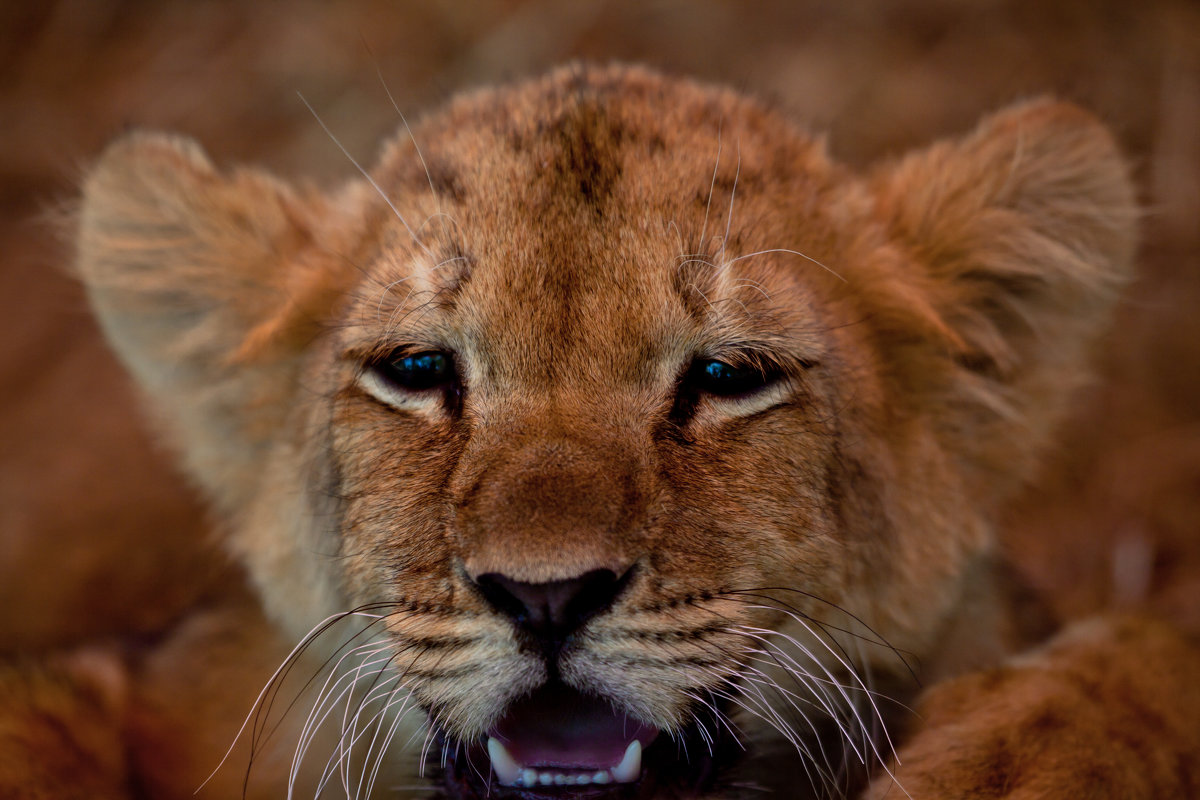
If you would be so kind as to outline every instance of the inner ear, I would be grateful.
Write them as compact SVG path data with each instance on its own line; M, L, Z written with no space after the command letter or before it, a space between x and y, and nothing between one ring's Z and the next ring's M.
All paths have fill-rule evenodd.
M1137 209L1128 170L1110 135L1094 117L1067 103L1041 100L1015 106L985 119L976 130L961 140L938 143L881 171L877 181L879 206L892 234L917 264L918 278L934 310L958 339L962 365L1003 375L1036 365L1041 356L1036 339L1072 351L1102 323L1118 289L1131 273L1136 240Z
M1029 474L1033 456L1086 376L1091 346L1106 324L1118 290L1131 274L1136 241L1137 207L1128 169L1111 136L1095 118L1070 104L1041 100L1018 105L984 119L973 132L959 140L941 142L880 169L874 177L878 212L899 254L901 278L887 277L897 288L878 315L882 325L896 332L922 330L917 348L907 347L895 362L920 365L909 371L945 376L932 385L938 417L957 449L992 474Z
M179 446L190 469L224 506L236 505L253 481L237 486L242 469L252 470L256 452L267 446L288 408L293 373L308 344L320 333L346 290L356 222L316 192L297 189L265 173L250 170L218 171L194 142L176 137L139 133L121 139L108 148L86 178L80 210L76 267L107 336L150 400L170 438Z
M142 307L142 313L173 318L175 323L197 322L200 316L217 314L226 324L220 344L227 349L223 359L248 357L277 338L288 339L294 329L321 315L345 274L319 240L332 230L330 204L316 192L296 189L265 173L246 169L220 174L197 145L190 140L158 134L137 133L117 141L102 156L85 181L81 208L77 267L97 303L104 325L119 324L120 311L109 304L135 310L153 300L157 307Z

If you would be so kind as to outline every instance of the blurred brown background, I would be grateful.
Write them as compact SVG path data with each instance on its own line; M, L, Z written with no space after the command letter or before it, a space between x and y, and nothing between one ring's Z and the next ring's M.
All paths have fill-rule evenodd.
M190 604L218 595L229 577L207 549L202 510L142 429L132 392L98 338L79 290L61 272L70 255L47 219L71 196L80 172L109 139L131 126L179 130L200 139L219 164L251 159L280 172L333 182L354 172L296 96L303 93L352 153L366 163L398 121L376 73L412 117L458 89L524 75L572 58L633 60L734 85L773 99L817 130L827 130L834 155L858 166L935 137L965 131L981 113L1019 98L1048 92L1078 101L1108 120L1133 161L1146 210L1141 275L1100 355L1102 380L1078 399L1078 412L1045 474L1006 523L1005 543L1066 617L1146 601L1200 628L1200 35L1200 4L1183 0L908 0L835 0L756 2L736 0L428 0L405 2L180 3L68 1L0 4L0 570L0 652L40 647L130 628L153 635Z

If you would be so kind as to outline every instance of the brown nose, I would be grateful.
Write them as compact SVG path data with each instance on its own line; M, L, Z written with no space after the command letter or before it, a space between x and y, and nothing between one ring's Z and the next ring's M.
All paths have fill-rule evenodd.
M631 571L620 577L609 569L595 569L575 578L541 583L528 583L514 580L502 574L493 572L479 576L475 582L483 596L493 608L512 619L520 628L531 634L546 648L556 651L567 637L592 617L608 608L616 599L627 583Z

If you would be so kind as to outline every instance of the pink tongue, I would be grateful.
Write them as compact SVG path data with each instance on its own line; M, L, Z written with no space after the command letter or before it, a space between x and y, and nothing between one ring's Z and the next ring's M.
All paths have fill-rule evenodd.
M560 684L549 684L538 689L532 695L513 704L491 734L502 743L521 767L596 769L607 769L620 763L629 744L636 738L646 747L655 737L658 731L615 711L604 700L584 695Z

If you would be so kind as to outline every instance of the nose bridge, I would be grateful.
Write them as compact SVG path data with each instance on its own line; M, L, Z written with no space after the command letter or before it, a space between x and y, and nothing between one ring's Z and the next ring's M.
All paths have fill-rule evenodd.
M557 424L552 415L507 426L491 433L489 445L479 448L491 456L474 468L459 502L456 530L465 567L473 579L493 572L513 580L528 583L570 580L595 570L610 570L616 575L623 575L636 558L637 544L645 521L650 493L644 456L630 438L612 430L585 430L589 426Z

